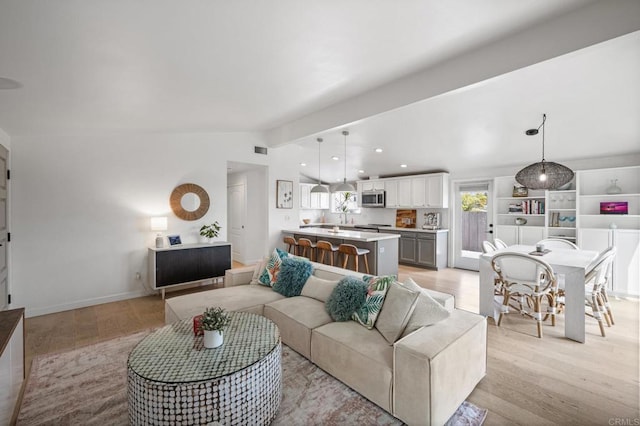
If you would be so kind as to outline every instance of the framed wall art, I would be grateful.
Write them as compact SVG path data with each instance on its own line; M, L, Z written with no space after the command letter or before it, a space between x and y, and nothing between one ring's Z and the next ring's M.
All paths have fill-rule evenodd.
M276 208L291 209L293 208L293 181L277 180L276 199Z

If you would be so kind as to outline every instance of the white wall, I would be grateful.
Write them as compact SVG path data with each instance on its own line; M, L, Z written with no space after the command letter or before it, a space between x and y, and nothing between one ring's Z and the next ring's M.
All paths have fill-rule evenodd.
M271 157L253 154L253 145L263 145L263 141L255 133L209 134L167 135L154 134L87 136L37 136L12 138L12 241L11 288L14 306L25 306L30 316L131 297L146 293L147 247L154 245L154 234L149 229L149 216L166 215L169 219L169 233L180 234L184 243L198 242L198 229L204 223L218 220L222 226L220 240L226 240L227 205L226 172L227 160L267 165ZM210 210L202 220L191 222L183 221L174 216L169 207L169 196L174 187L185 182L195 182L207 191L211 200ZM143 274L143 280L135 281L136 272ZM274 218L274 227L281 224Z

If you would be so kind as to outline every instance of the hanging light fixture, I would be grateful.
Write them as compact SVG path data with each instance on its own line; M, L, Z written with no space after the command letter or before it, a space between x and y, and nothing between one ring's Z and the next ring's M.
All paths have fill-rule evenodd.
M518 183L530 189L556 189L572 180L574 176L574 172L566 166L553 162L546 162L544 154L545 132L546 114L543 114L543 120L541 125L536 129L528 129L525 133L530 136L538 134L541 127L542 129L542 161L534 163L524 168L517 173L515 178Z
M346 173L347 149L346 151L347 145L347 137L349 134L349 132L345 130L346 131L341 131L344 136L344 153L345 151L344 159L345 157L344 164L344 176L343 183L339 185L336 189L336 192L355 192L355 187L354 189L353 185L347 183L346 178Z
M319 163L318 172L318 184L312 187L310 191L312 193L329 193L329 189L325 186L321 185L320 173L321 167L320 147L323 140L322 138L317 138L318 146L318 165Z

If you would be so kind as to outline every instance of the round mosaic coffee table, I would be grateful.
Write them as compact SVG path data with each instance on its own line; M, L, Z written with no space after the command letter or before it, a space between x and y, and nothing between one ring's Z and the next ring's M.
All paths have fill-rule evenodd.
M279 407L282 392L281 347L279 330L273 322L261 316L248 313L231 313L231 321L224 333L224 345L210 350L203 347L203 336L194 336L192 319L184 320L164 327L147 336L133 349L128 360L128 395L129 419L131 424L177 425L207 424L216 422L223 425L268 424L273 420Z

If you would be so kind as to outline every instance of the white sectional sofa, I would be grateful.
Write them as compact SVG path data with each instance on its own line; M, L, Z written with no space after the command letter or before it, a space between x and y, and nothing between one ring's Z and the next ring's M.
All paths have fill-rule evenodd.
M276 323L280 330L283 342L333 376L396 417L410 425L443 425L486 374L486 319L482 316L454 308L454 299L451 295L423 289L450 312L450 317L435 324L421 328L390 344L375 327L370 330L354 321L334 322L325 309L324 300L303 295L287 298L267 287L250 283L254 275L254 267L227 270L224 288L170 298L165 301L165 322L170 323L200 314L209 306L220 306L232 311L244 311L263 315ZM361 274L344 269L313 263L315 277L336 282L348 274L361 278Z

